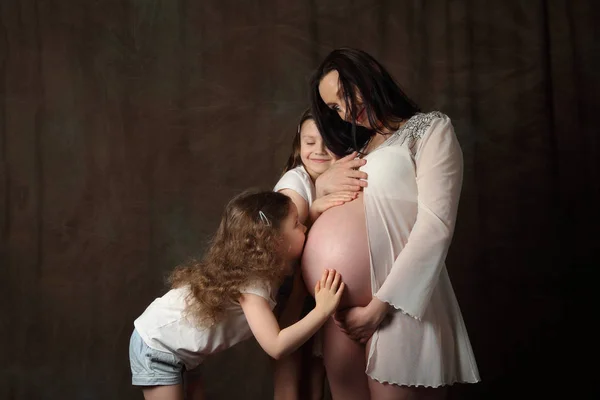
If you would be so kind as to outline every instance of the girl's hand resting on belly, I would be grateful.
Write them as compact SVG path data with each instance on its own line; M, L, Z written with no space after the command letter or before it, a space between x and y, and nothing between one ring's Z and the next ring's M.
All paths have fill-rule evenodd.
M391 306L387 303L383 302L377 298L373 298L371 302L366 307L351 307L341 311L336 312L334 316L334 321L339 328L352 339L363 344L367 342L386 317Z
M345 284L341 280L341 276L337 271L326 269L323 273L321 279L315 284L315 298L316 304L315 309L319 310L327 317L331 316L336 310L340 302L344 290Z
M358 192L343 191L341 192L336 192L326 195L315 200L312 204L309 211L309 216L311 221L315 221L322 213L332 207L341 205L347 202L354 200L358 196Z

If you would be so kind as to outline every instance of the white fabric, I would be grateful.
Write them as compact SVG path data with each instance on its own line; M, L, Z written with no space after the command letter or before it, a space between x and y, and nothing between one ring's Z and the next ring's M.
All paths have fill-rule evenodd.
M295 191L307 201L309 207L311 206L313 201L316 197L316 191L315 186L305 168L301 165L286 172L280 179L274 187L273 191L277 192L284 189L290 189Z
M360 169L369 174L369 185L363 192L371 261L371 283L374 296L392 305L397 309L372 337L366 372L376 381L407 385L435 387L456 382L479 382L479 374L462 316L444 263L453 233L462 183L463 162L462 153L449 118L440 112L425 114L417 114L379 147L366 156L367 164Z
M154 300L141 315L134 322L134 326L146 344L153 349L172 353L182 361L189 371L201 363L205 356L219 352L251 337L252 333L240 305L236 303L228 311L224 318L215 325L208 327L199 327L183 315L187 299L191 292L187 286L171 290L161 297ZM269 288L265 285L254 285L240 291L244 293L251 293L265 298L273 309L276 304Z

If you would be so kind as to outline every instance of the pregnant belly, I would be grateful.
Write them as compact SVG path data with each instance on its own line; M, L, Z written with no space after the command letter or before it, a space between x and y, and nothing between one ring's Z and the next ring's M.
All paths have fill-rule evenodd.
M372 297L370 281L370 267L368 243L362 195L353 201L330 209L323 213L313 225L308 235L303 254L301 267L305 283L309 292L314 296L314 287L317 281L321 276L324 269L335 269L340 273L346 286L344 295L340 304L340 309L355 306L364 306L368 304Z

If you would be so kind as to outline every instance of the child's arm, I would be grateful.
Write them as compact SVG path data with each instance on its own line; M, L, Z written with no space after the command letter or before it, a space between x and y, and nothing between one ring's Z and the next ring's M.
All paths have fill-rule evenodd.
M292 189L280 189L279 192L289 197L296 206L298 211L298 219L302 224L306 224L308 220L309 211L309 207L308 203L299 193Z
M354 200L358 196L358 192L344 191L335 192L316 199L313 202L309 209L308 214L308 223L312 225L321 214L328 209L337 206L341 205L345 203Z
M281 330L267 300L258 295L243 293L240 299L240 304L245 314L250 327L260 346L275 360L293 352L313 336L334 312L339 304L344 288L344 284L341 280L341 275L333 270L325 270L321 279L315 286L315 292L316 306L311 312L298 322L286 328Z
M292 189L282 189L279 192L289 197L295 204L298 210L298 220L309 228L323 212L332 207L341 205L345 203L353 200L358 196L358 192L346 191L341 191L332 193L316 199L309 207L308 203L299 193Z

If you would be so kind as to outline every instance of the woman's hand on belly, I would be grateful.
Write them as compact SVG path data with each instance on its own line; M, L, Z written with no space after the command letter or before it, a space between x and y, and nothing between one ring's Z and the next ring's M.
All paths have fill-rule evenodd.
M331 165L329 169L319 176L316 180L315 185L317 197L321 197L330 193L345 191L357 192L368 185L366 181L367 177L366 173L357 169L366 164L366 160L362 159L356 159L358 152L354 152L338 160Z
M353 307L334 313L334 320L337 326L352 339L361 343L366 343L384 320L387 315L390 308L389 304L381 301L374 297L371 302L365 307Z

